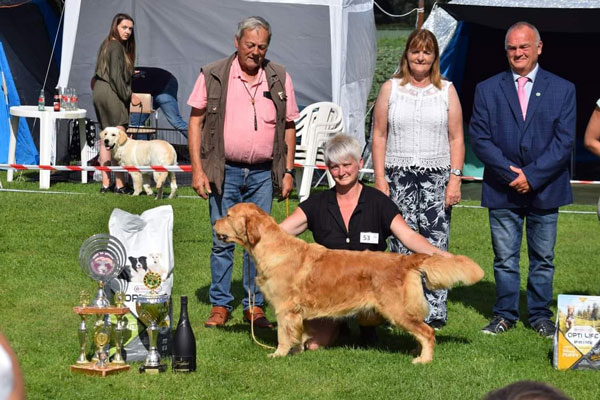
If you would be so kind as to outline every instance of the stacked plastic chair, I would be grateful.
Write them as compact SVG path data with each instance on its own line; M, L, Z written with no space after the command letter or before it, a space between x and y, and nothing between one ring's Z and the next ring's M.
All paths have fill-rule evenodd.
M295 165L297 168L297 175L298 195L300 202L309 197L315 169L327 170L323 158L322 147L327 140L334 135L342 132L344 128L341 108L334 103L328 102L318 102L308 106L301 111L299 118L295 121L297 141L295 159ZM334 186L334 181L326 170L328 181L330 187Z

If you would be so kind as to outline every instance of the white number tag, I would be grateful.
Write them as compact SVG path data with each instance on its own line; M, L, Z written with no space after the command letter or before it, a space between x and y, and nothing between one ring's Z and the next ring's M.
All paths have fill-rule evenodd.
M374 244L378 244L379 242L379 235L378 233L370 232L361 232L360 235L360 243Z

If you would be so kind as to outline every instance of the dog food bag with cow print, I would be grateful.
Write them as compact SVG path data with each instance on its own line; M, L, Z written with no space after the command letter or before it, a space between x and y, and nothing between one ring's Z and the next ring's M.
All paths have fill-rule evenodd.
M125 246L127 257L124 269L119 276L108 283L109 296L118 291L123 291L126 295L125 306L129 307L130 313L126 315L127 331L126 338L123 344L123 356L128 361L144 361L148 352L149 342L146 325L137 317L136 302L138 296L148 294L150 290L148 286L155 287L154 292L171 295L173 283L173 276L174 260L172 239L173 221L173 209L169 204L144 211L141 215L131 214L117 208L112 211L109 221L109 233L118 238ZM169 357L171 353L171 329L172 307L166 319L159 323L158 349L162 357ZM115 352L112 348L111 355Z

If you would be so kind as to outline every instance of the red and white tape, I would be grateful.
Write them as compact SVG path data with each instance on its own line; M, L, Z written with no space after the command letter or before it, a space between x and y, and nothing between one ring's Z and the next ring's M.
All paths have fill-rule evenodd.
M78 172L85 171L124 172L192 172L192 165L158 166L82 166L72 165L68 166L46 165L5 164L0 164L0 169L29 170L67 171L74 171ZM571 180L570 183L573 184L595 185L600 184L600 181L584 180ZM482 181L481 177L463 176L462 179L466 181ZM313 167L317 169L327 169L327 167L322 165L304 165L309 167ZM362 169L361 172L368 173L373 173L373 169ZM304 167L303 165L295 164L295 167Z
M159 166L83 166L71 165L67 166L47 165L35 165L13 164L0 164L0 169L31 170L65 171L74 171L78 172L85 171L123 172L191 172L192 170L191 165Z

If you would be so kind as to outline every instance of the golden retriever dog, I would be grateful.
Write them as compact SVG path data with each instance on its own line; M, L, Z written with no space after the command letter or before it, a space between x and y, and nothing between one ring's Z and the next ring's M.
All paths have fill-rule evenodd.
M114 127L107 127L101 133L101 142L107 149L111 151L112 158L122 166L167 166L176 165L177 161L177 155L172 145L163 140L136 140L128 137L126 133L118 128ZM171 192L168 198L175 198L177 189L176 178L173 172L163 172L153 171L153 177L156 184L157 194L156 199L162 199L163 185L167 178L170 177L170 182ZM133 181L134 196L139 195L143 188L147 195L152 196L153 192L150 185L149 176L149 172L137 172L129 171Z
M375 310L394 325L402 328L415 337L421 347L421 353L412 363L427 363L432 361L435 340L434 329L423 322L429 308L424 296L421 275L425 276L427 286L431 289L449 288L460 282L467 285L474 284L483 278L483 271L474 261L465 256L442 257L420 254L404 255L386 252L331 250L314 243L310 244L284 232L268 214L252 203L240 203L229 209L226 216L215 223L214 229L220 241L237 243L244 247L256 261L257 275L256 280L266 298L274 308L277 320L278 347L271 357L286 356L293 348L302 351L303 321L323 317L336 318Z

